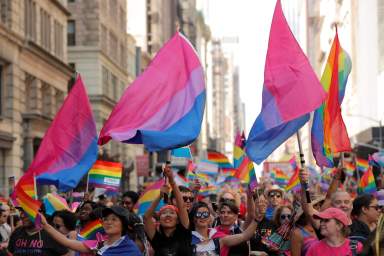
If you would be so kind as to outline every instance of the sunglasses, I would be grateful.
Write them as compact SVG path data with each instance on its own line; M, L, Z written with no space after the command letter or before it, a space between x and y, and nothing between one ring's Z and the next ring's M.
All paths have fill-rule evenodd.
M183 196L183 201L185 202L189 202L187 201L192 202L194 201L194 197Z
M60 229L62 226L58 224L53 224L53 227L56 229Z
M280 214L280 219L283 220L287 219L290 220L292 216L291 214L286 214L288 215L283 214L281 216Z
M382 208L382 206L376 205L370 205L369 208L373 208L377 211L381 210Z
M196 212L195 217L201 219L205 219L209 217L210 215L210 213L206 211L202 212Z
M276 193L273 192L269 193L269 197L274 197L281 198L281 194L280 193Z

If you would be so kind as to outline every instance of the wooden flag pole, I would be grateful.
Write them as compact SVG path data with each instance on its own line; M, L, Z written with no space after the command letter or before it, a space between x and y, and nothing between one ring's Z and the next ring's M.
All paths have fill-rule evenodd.
M306 168L305 167L305 161L303 152L302 147L301 141L300 134L299 130L296 132L299 149L300 163L302 169ZM311 201L309 189L308 184L308 182L303 182L302 184L301 182L302 189L304 189L306 197L307 204L308 203L312 202Z

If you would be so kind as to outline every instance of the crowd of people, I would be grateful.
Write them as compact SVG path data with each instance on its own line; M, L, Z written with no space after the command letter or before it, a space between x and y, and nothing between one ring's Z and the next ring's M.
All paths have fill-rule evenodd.
M187 256L234 256L257 255L290 255L295 256L306 255L310 256L317 255L384 255L384 189L374 194L360 194L354 198L347 192L340 189L340 177L343 169L337 170L326 194L314 193L308 194L303 190L297 193L287 193L279 186L267 183L261 183L254 189L249 188L245 191L225 189L215 196L200 196L198 182L193 183L190 188L176 185L170 166L166 166L163 171L167 181L161 188L159 193L143 216L136 215L134 208L139 198L139 194L132 191L125 192L118 201L114 202L102 196L97 203L85 197L75 212L64 210L54 212L51 216L45 215L43 209L39 215L39 223L33 223L25 211L2 203L0 210L0 255L36 255L101 255L105 256L120 255ZM104 232L98 233L95 240L84 240L79 238L79 232L89 223L100 218ZM309 173L303 168L300 172L300 181L304 184L308 182ZM159 204L162 200L167 201L159 209Z

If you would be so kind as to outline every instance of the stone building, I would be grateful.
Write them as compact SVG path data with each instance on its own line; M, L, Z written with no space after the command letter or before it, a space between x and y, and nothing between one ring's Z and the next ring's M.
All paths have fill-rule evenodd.
M0 0L0 7L0 150L0 192L7 193L8 185L8 179L12 177L19 178L31 162L45 132L63 101L67 92L68 81L73 71L67 64L67 40L65 35L67 28L67 19L70 14L64 0Z
M71 15L68 19L68 62L82 75L84 82L87 87L95 118L98 130L99 131L106 120L125 89L134 79L136 75L135 65L136 57L135 41L133 37L127 34L127 0L95 0L75 1L71 0L68 5ZM142 154L143 150L141 146L124 144L112 141L100 148L101 159L123 162L124 168L124 180L123 189L129 188L135 190L137 186L137 179L134 164L134 159L137 154Z

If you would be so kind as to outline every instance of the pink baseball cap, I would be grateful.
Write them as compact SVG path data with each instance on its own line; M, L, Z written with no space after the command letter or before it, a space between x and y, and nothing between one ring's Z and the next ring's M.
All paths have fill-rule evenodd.
M346 213L341 210L337 208L331 207L321 212L313 214L315 218L324 219L335 219L339 221L345 225L346 226L348 226L352 224L352 222L350 218L346 215Z

